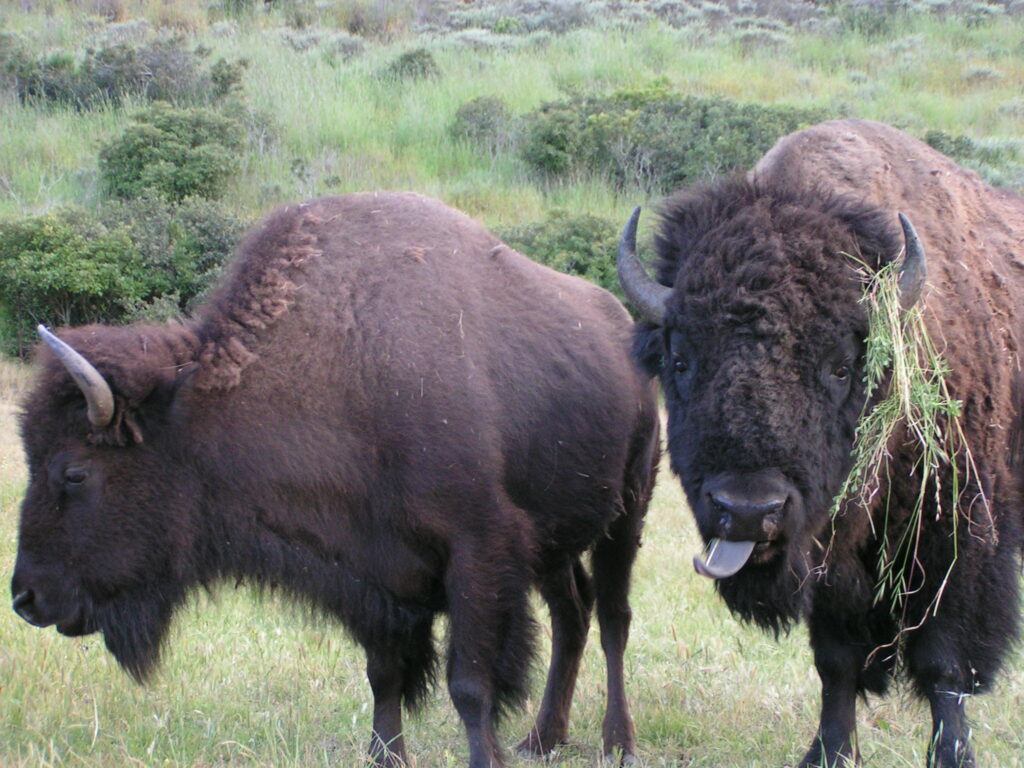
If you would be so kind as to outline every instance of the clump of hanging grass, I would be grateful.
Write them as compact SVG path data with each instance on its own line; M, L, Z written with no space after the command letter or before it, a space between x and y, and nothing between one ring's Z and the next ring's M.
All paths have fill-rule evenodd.
M892 470L890 449L898 429L917 455L911 473L920 485L906 525L897 529L897 539L890 540L890 498L882 499L881 531L875 528L876 518L871 518L872 530L880 537L878 577L874 598L876 604L889 599L892 613L901 617L896 641L937 610L958 554L958 524L951 525L954 556L932 601L915 626L907 626L906 601L914 575L925 576L918 554L923 532L928 494L933 494L935 516L962 514L969 523L972 511L979 510L992 524L988 503L979 488L966 506L965 491L978 474L960 422L961 402L951 396L947 383L949 367L928 333L920 306L904 309L900 302L899 278L901 261L897 260L876 271L862 263L858 264L866 286L863 297L869 320L865 367L866 403L857 428L853 451L853 466L831 508L833 520L849 502L869 511L883 487L888 488Z

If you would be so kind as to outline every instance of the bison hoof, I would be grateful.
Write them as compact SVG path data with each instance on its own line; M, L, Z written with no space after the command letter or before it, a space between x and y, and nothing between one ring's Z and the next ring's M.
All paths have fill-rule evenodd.
M567 739L565 734L555 736L541 733L535 728L527 737L522 740L516 748L517 757L528 759L538 759L547 757L559 746L566 743Z
M639 761L632 752L615 750L604 755L603 764L606 768L626 768L639 765Z
M935 751L928 759L927 768L976 768L976 762L972 751L968 745L955 745L948 748Z
M858 755L848 748L840 749L823 749L821 742L816 742L808 752L799 764L799 768L852 768L862 765Z

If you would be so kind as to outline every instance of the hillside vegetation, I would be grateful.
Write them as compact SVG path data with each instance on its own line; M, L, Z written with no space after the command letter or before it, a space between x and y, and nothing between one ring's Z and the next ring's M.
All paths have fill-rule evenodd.
M371 189L411 189L437 196L479 218L541 261L597 279L614 290L606 242L631 207L713 174L750 166L779 136L822 119L847 115L882 120L907 129L1003 187L1024 188L1024 18L1021 3L908 2L806 3L789 0L585 2L569 0L481 0L472 3L405 0L222 0L208 4L197 0L25 0L0 6L0 343L7 353L24 352L35 324L158 319L188 312L208 287L240 231L275 204L321 195Z
M410 189L434 195L478 218L527 255L616 290L613 258L618 231L634 205L651 206L674 187L752 164L780 135L825 118L851 116L881 120L904 128L1002 187L1024 192L1024 3L897 0L810 3L793 0L475 0L7 0L0 4L0 577L13 572L18 509L25 482L13 404L26 389L27 367L13 359L32 345L34 323L122 322L185 316L202 300L243 230L273 206L319 195L378 189ZM229 587L199 597L177 622L162 671L146 689L130 683L95 636L73 640L30 628L7 609L0 610L0 766L359 766L373 717L361 651L331 622L306 615L275 595ZM643 766L754 768L795 765L815 730L820 690L803 629L777 641L735 621L689 563L699 544L679 484L663 469L635 576L633 633L627 656L627 678ZM924 766L929 712L904 692L860 708L858 727L866 766ZM1024 768L1024 659L1018 651L997 691L970 703L981 765ZM573 711L572 741L552 763L571 768L598 767L605 670L593 627ZM422 714L408 721L406 742L419 768L465 765L462 727L441 686ZM525 733L540 703L541 658L528 708L503 725L500 736L509 747Z

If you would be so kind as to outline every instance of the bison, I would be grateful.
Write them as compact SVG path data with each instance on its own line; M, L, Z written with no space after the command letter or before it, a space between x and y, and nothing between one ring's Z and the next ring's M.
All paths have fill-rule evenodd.
M467 730L471 768L503 766L494 728L499 713L522 700L533 641L528 595L535 583L551 609L553 651L547 686L535 726L520 749L543 754L565 739L572 693L595 601L609 674L603 747L629 757L636 747L623 684L623 656L630 624L629 583L659 454L656 388L630 358L632 321L617 299L594 285L540 266L510 249L470 218L426 197L394 193L326 198L278 210L245 238L223 281L193 320L171 325L91 326L42 334L38 378L24 405L21 428L30 476L21 516L12 592L14 610L29 623L71 635L99 632L121 666L141 681L153 670L172 613L195 588L238 579L275 587L337 618L365 650L374 706L370 753L376 765L405 764L400 708L420 702L435 676L434 618L448 614L447 680L450 696ZM591 551L592 577L581 561Z
M822 689L820 726L800 766L830 766L858 760L854 713L857 695L882 694L900 669L930 704L933 726L929 766L974 766L964 702L993 683L1017 632L1020 606L1018 580L1024 543L1021 349L1024 344L1024 260L1024 200L993 189L927 146L893 128L867 121L832 121L782 138L749 175L725 177L675 194L665 202L656 239L657 281L648 278L634 252L638 210L624 231L619 254L620 280L646 320L636 332L635 353L662 385L668 414L668 449L672 470L679 476L709 553L695 561L736 615L777 632L805 618ZM864 381L867 314L856 260L877 269L905 254L899 268L899 300L904 308L917 304L950 369L946 384L962 404L961 425L977 471L960 498L965 508L984 495L988 506L957 510L928 490L917 552L904 566L906 593L896 602L880 582L880 554L907 533L920 484L912 442L898 432L889 444L891 458L870 501L844 504L833 521L830 511L848 473L860 415L869 403ZM953 466L938 474L948 489Z

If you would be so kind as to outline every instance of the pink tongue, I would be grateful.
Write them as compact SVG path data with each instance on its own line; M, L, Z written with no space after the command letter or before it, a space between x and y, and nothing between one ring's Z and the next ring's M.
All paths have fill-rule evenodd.
M699 555L694 557L693 563L696 570L699 574L714 579L726 578L735 574L743 567L749 558L756 543L752 541L728 541L715 538L710 541L703 559Z

